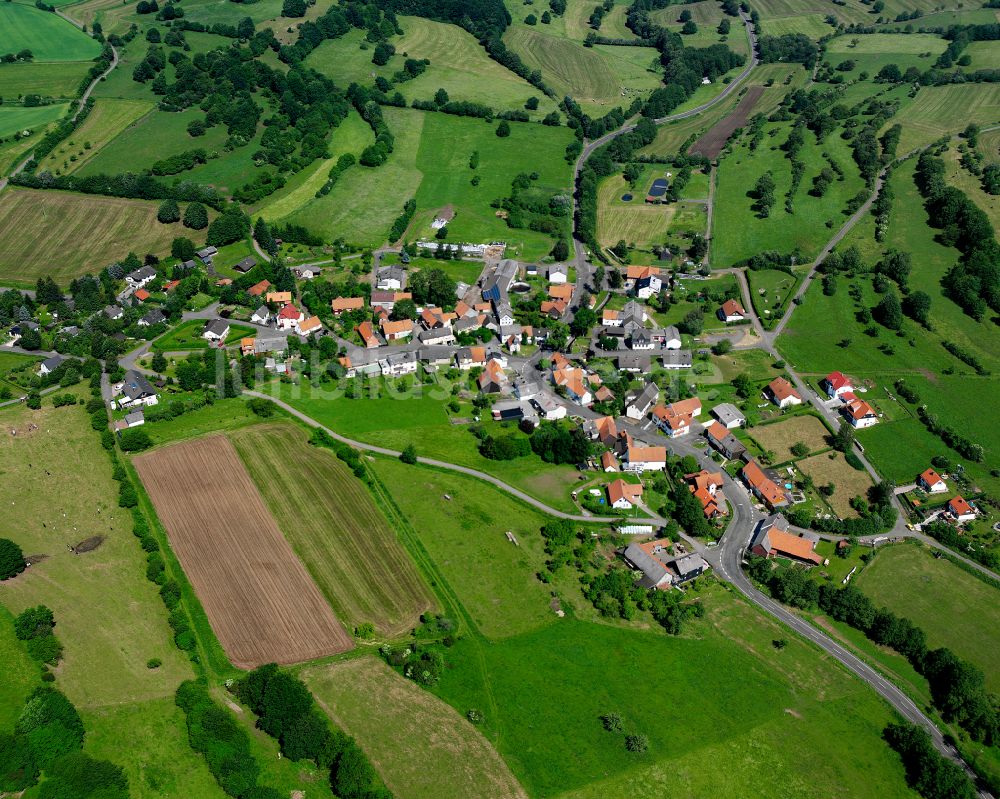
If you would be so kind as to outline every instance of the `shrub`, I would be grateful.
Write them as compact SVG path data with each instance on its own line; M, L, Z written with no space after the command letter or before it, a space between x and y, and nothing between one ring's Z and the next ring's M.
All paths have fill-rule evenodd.
M0 538L0 580L6 580L23 572L26 567L26 563L22 551L18 545L9 539L4 538Z
M625 744L628 751L636 753L641 753L648 750L648 739L646 736L639 734L631 734L626 736Z

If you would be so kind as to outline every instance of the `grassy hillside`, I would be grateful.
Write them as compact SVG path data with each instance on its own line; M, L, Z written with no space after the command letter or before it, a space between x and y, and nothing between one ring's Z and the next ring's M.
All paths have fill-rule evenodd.
M112 139L117 137L152 110L154 106L149 102L137 100L120 100L104 98L95 101L94 106L81 126L41 162L40 169L50 171L57 175L73 173L99 155ZM130 168L135 169L134 163Z
M3 2L0 7L0 46L4 53L16 53L24 49L30 50L35 61L69 62L91 60L101 53L101 45L95 40L55 14L21 3Z

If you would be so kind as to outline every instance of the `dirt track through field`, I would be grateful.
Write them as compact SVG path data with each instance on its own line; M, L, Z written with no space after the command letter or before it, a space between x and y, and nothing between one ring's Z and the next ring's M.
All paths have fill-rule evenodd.
M764 92L764 87L758 86L752 86L747 91L734 110L711 128L691 146L689 153L701 155L713 159L719 155L734 131L738 128L743 126L749 118L752 110Z
M218 639L235 666L248 669L268 662L295 663L350 650L354 644L282 534L231 443L223 436L213 436L178 444L135 458L136 467L164 525L173 548L206 611Z

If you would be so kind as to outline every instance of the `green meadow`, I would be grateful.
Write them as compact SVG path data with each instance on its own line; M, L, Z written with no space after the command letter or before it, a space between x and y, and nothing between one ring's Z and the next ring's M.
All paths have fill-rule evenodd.
M21 3L5 2L0 5L0 48L5 53L16 53L24 49L30 50L36 62L61 62L84 61L96 58L101 53L101 44L57 15Z
M44 97L67 98L74 96L91 65L88 61L74 62L0 64L0 84L3 88L3 96L8 100L31 94L37 94Z
M32 107L6 106L0 106L0 137L5 137L24 130L38 130L61 118L69 107L67 103L58 103L53 105Z

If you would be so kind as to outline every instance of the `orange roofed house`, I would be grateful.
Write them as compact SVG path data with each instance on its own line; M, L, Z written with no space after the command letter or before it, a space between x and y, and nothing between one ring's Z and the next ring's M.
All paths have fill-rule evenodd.
M684 476L691 491L701 504L706 518L711 519L728 513L724 495L721 490L723 479L720 473L704 470Z
M724 302L718 310L717 315L720 320L726 323L739 322L747 319L747 312L738 301L731 299Z
M793 406L802 404L802 398L797 391L788 380L783 377L776 377L764 390L765 397L782 409Z
M352 312L364 309L364 297L338 297L331 300L331 310L334 316L339 316L346 312Z
M966 500L962 496L958 495L947 502L947 512L955 521L960 522L972 521L976 518L977 513L974 507Z
M814 551L815 541L819 539L810 535L800 536L790 532L787 520L780 514L775 514L764 519L760 522L750 543L750 553L763 557L783 557L811 565L820 565L824 559Z
M628 483L621 479L618 479L607 485L608 500L611 506L616 509L623 510L630 510L640 501L643 491L643 486L639 484L634 484Z
M751 460L741 468L741 476L748 487L757 498L772 510L778 508L788 506L791 501L788 492L765 473L755 461Z
M690 430L690 426L694 418L700 415L702 410L701 401L697 398L691 398L672 403L668 405L657 405L651 412L651 416L658 426L671 438L676 438L688 434Z
M947 486L942 477L932 468L929 468L919 475L917 482L918 486L928 493L943 493L947 491Z

